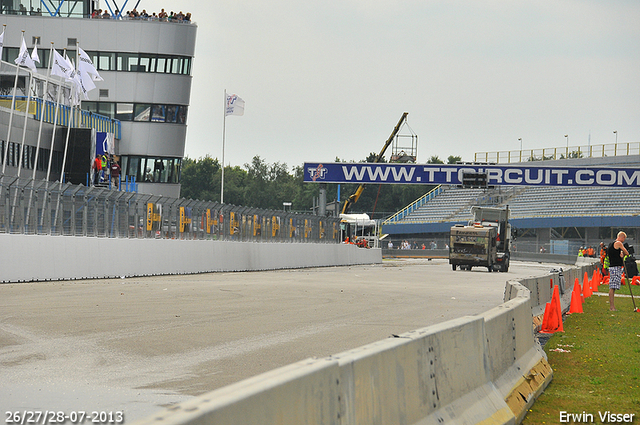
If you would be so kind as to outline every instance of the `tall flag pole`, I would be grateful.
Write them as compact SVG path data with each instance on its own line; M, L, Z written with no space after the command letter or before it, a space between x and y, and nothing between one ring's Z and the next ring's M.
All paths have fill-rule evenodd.
M54 44L52 41L51 43L49 54L49 60L47 68L47 77L44 84L43 93L43 97L41 107L40 119L37 140L36 152L35 157L35 165L33 169L32 179L35 180L36 176L37 166L39 158L39 154L41 139L44 118L46 109L48 92L48 87L49 81L51 74L51 69L53 56Z
M12 124L15 107L15 100L20 67L16 65L16 70L12 95L11 110L9 119L7 137L4 148L2 170L3 176L5 173L7 158L8 151L8 147L10 140L12 129ZM23 39L24 37L24 29L22 32Z
M220 203L223 204L224 202L224 184L225 152L225 147L226 125L226 105L227 101L226 88L224 91L224 103L223 124L223 128L222 151L222 161L221 168L222 166L221 179L221 195L220 199L221 199Z
M20 177L22 167L24 152L24 148L26 137L26 132L30 105L32 96L31 97L32 92L35 88L32 91L32 87L35 83L34 79L34 75L36 72L35 62L40 63L39 57L37 51L37 42L33 48L31 55L29 55L25 44L25 53L28 58L33 66L32 72L29 73L29 79L27 99L25 110L25 116L21 143L20 154L21 152L20 159L21 157L18 167L18 177ZM23 41L24 44L24 38Z
M50 72L51 75L56 75L66 79L71 73L71 66L67 62L65 58L66 54L66 47L63 51L64 56L59 54L54 48L53 52L54 60ZM51 167L52 163L53 150L60 106L62 92L64 91L64 87L62 83L57 86L58 88L54 113L54 124L51 139L51 145L46 180L50 180Z
M6 28L6 24L3 24L3 30L1 35L0 33L0 60L2 57L2 53L4 42L4 36Z
M221 187L221 204L223 203L224 183L224 155L225 149L226 127L226 115L237 115L241 116L244 114L244 110L245 102L241 98L234 94L227 95L226 88L224 92L225 102L225 106L223 124L223 132L222 155L222 164Z
M51 43L49 54L49 59L47 67L47 76L44 83L43 94L40 111L39 127L38 132L32 176L32 189L30 193L29 201L27 209L27 213L25 219L25 228L28 228L30 213L35 185L36 174L38 167L41 140L44 117L47 109L48 86L51 75L51 69L53 56L54 44L52 41ZM48 188L48 181L47 186Z

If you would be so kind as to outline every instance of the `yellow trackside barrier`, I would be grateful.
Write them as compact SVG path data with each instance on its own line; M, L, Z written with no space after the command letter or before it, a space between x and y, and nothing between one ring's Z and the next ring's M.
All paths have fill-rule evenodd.
M14 110L21 112L25 112L26 108L27 100L16 100ZM12 103L12 99L0 99L0 107L5 107L3 108L11 109ZM37 103L33 100L29 102L29 114L35 115L37 110Z

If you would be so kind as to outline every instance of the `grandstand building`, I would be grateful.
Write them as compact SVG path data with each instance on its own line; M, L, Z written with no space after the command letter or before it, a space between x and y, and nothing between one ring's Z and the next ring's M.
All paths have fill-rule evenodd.
M6 100L0 105L0 139L6 140L8 132L9 110L6 99L11 96L14 80L13 63L19 52L22 30L29 52L37 43L40 60L38 73L46 76L51 42L60 53L66 48L67 55L75 61L77 45L89 55L104 81L96 82L97 88L88 93L89 99L82 102L83 113L91 117L92 123L82 125L95 128L95 118L110 124L109 131L115 134L115 154L119 157L123 176L136 179L139 192L179 198L180 190L180 171L185 148L186 125L191 89L191 77L197 26L189 21L171 21L154 18L134 19L124 16L113 7L111 3L94 0L76 0L32 1L25 8L19 0L2 0L1 24L6 25L2 53L2 77L0 93ZM16 112L8 148L9 159L5 171L5 175L16 175L18 171L18 149L22 138L24 115L28 117L26 149L22 153L23 157L31 155L36 145L38 122L34 115ZM52 181L60 177L59 168L63 144L54 143L53 149L58 169L51 176ZM40 149L51 149L50 137L53 126L46 123ZM109 16L91 20L91 14L102 6ZM45 176L41 156L35 165L38 179ZM26 77L21 77L22 93L26 95L25 85ZM24 170L31 165L26 161L22 176L26 177ZM20 75L27 74L26 68L21 68Z
M472 218L470 207L474 205L508 206L510 210L510 222L516 231L515 250L525 252L540 252L575 255L581 246L597 246L601 242L607 243L614 239L618 231L623 230L628 234L630 243L640 238L640 191L634 188L604 187L506 186L484 189L470 189L445 185L439 186L382 223L382 234L389 234L385 239L393 242L396 248L402 240L415 241L437 241L438 248L445 248L450 228L456 224L467 224ZM545 161L545 165L574 166L616 166L640 169L640 154L608 157L568 159Z

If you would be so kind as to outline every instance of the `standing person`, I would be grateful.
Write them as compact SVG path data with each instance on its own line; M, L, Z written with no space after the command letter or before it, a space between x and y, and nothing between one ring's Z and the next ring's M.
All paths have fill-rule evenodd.
M112 183L117 191L118 188L119 190L119 185L121 168L115 158L111 160L111 167L110 165Z
M94 173L94 177L93 181L94 185L97 185L100 181L100 173L102 169L102 162L99 155L96 155L96 156L92 164L92 168Z
M106 182L108 182L107 174L108 172L108 159L106 154L101 155L101 164L102 170L101 181Z
M624 245L625 240L627 236L625 232L620 231L617 236L616 240L610 244L607 250L607 254L610 262L609 271L610 275L609 288L609 297L610 311L616 311L614 304L615 291L621 288L621 281L624 265L624 256L630 255Z
M600 242L599 248L600 252L599 251L600 263L600 270L603 276L607 275L608 274L608 270L604 267L604 264L605 258L607 254L607 250L603 242Z

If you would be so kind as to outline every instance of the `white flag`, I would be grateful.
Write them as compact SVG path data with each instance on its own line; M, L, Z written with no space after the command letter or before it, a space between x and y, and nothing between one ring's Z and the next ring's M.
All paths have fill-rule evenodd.
M226 95L226 100L225 115L237 115L241 116L244 114L244 110L245 102L235 94Z
M40 61L37 50L37 44L35 44L31 54L31 59L35 62L40 63Z
M26 66L34 72L37 72L36 67L34 62L31 58L27 49L26 44L24 38L23 34L21 46L18 57L15 60L16 65L22 66Z
M0 59L2 56L2 52L4 41L4 29L2 33L0 36Z
M61 55L54 49L53 51L54 55L53 63L51 69L51 75L56 75L65 79L70 79L71 75L73 71L73 66Z
M103 78L99 74L97 70L93 64L88 54L82 49L78 46L79 56L79 70L83 71L90 75L94 81L103 81Z
M83 86L86 90L86 92L90 91L96 88L96 86L94 82L95 81L90 74L88 74L85 70L81 68L78 73Z

